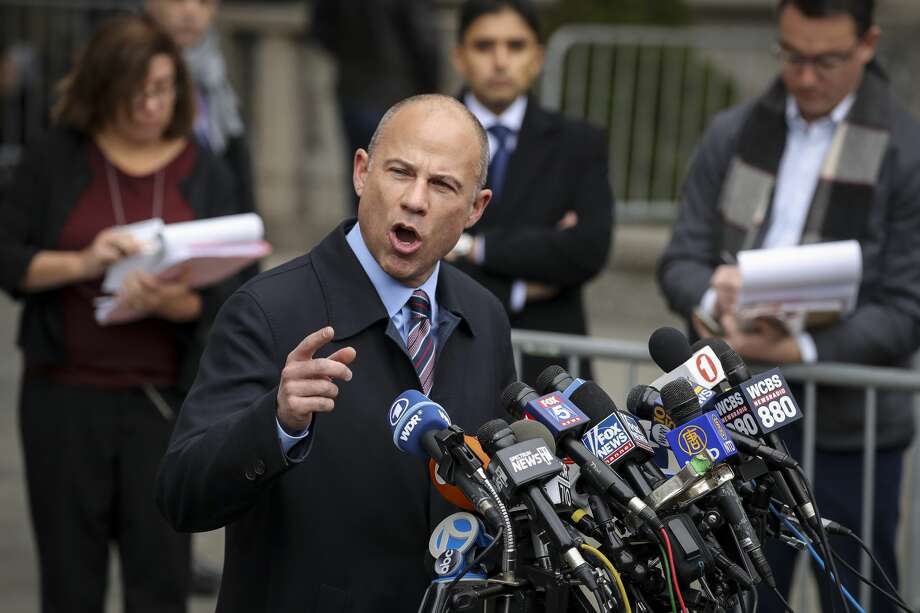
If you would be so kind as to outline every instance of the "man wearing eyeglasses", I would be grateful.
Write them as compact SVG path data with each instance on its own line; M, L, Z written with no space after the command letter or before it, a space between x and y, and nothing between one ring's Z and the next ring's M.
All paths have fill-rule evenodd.
M659 263L658 280L671 308L686 318L698 336L709 336L717 328L746 361L770 364L844 362L906 368L920 345L920 127L891 94L886 77L873 59L881 30L873 24L874 0L780 0L779 5L778 78L761 97L717 115L704 136L689 171L673 235ZM874 492L862 492L862 449L866 407L862 390L820 386L817 395L817 443L814 486L822 515L859 531L863 496L874 499L874 550L889 576L896 577L895 546L903 453L915 434L909 395L898 392L878 392L877 454ZM733 258L742 249L777 247L849 239L861 242L864 269L856 310L837 323L792 336L764 322L741 328L733 315L742 279ZM795 551L777 544L770 558L782 590L788 592ZM859 569L859 552L851 540L835 540L834 548L850 564ZM794 425L782 431L793 452L801 456L801 432ZM858 579L841 565L838 570L851 592L858 593ZM783 611L774 595L761 597L761 611ZM894 610L888 602L878 598L862 606L874 612ZM829 611L829 594L823 596L824 610Z

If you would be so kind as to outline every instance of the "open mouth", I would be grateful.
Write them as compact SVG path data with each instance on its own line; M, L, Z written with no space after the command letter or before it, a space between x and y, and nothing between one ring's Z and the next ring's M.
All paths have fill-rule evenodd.
M396 223L391 229L390 234L391 242L396 251L402 254L408 255L416 251L421 245L421 239L417 231L413 227L400 223Z

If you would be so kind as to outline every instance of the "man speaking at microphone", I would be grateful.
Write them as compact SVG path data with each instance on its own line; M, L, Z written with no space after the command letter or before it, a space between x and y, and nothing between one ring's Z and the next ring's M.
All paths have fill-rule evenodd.
M416 611L425 590L431 568L426 556L429 531L450 511L431 486L425 464L396 450L386 415L393 399L407 388L419 389L444 407L468 431L501 414L500 393L514 377L508 320L499 302L467 276L439 260L453 247L462 231L477 222L492 195L484 186L489 151L485 133L471 114L455 99L433 95L410 98L394 106L382 119L367 149L355 152L353 179L360 200L357 221L347 220L307 254L254 278L227 301L215 324L194 385L184 405L160 473L158 500L164 514L179 531L200 531L226 527L226 555L218 612L370 613Z
M659 265L659 283L671 307L691 321L698 336L711 336L702 324L707 313L724 328L726 341L748 361L775 364L823 361L907 367L920 342L920 126L895 99L874 56L880 30L873 23L873 0L782 0L778 3L780 75L758 100L730 109L716 117L704 136L688 174L677 223ZM731 264L738 250L850 239L858 240L862 248L863 274L856 310L837 323L792 337L768 324L742 329L733 316L741 281L737 266ZM859 388L818 388L815 490L821 513L854 529L860 528L862 492L862 447L864 424L864 395ZM875 489L874 550L889 574L895 575L894 541L897 527L903 452L914 436L911 397L901 392L879 393L878 442ZM859 568L858 551L851 542L838 542L838 552ZM781 432L799 459L800 429L795 426ZM773 561L779 583L788 583L793 564ZM866 610L889 611L891 605L878 599ZM841 567L844 582L854 591L857 579Z

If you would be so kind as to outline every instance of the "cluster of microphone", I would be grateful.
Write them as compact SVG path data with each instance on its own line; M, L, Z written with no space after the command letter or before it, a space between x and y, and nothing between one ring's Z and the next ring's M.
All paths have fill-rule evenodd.
M752 375L738 354L721 339L705 339L691 347L683 334L672 328L660 328L649 339L649 352L664 374L650 384L631 389L623 412L597 383L570 376L561 366L548 367L537 379L536 388L514 381L500 397L511 421L498 418L482 425L474 438L453 424L445 409L414 389L401 393L388 411L395 446L428 461L433 482L446 499L464 510L446 517L433 532L428 546L436 576L424 597L418 612L475 611L618 611L744 612L757 610L757 586L762 583L782 600L761 543L771 537L798 548L813 544L828 562L828 578L842 599L850 596L840 584L825 531L851 534L846 528L820 518L801 468L775 432L803 416L778 368Z

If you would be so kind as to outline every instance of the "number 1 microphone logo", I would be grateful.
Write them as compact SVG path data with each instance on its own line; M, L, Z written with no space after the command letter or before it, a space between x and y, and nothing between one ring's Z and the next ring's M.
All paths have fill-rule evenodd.
M696 359L696 368L699 373L707 383L712 384L717 383L718 372L713 360L706 353L700 353Z

